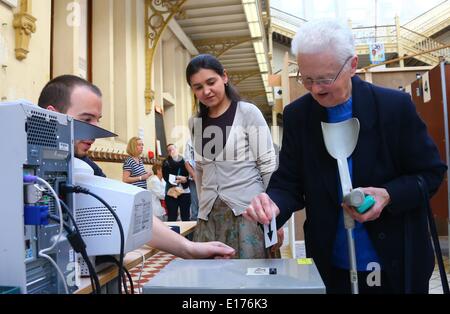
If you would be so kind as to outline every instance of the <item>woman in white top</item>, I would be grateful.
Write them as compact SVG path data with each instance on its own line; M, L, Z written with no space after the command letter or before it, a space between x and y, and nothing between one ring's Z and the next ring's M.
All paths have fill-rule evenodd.
M154 175L150 177L148 184L148 188L152 194L152 207L154 215L160 219L160 220L165 221L167 217L165 208L162 206L161 201L165 199L165 193L166 183L163 177L162 169L162 165L155 164L152 168Z

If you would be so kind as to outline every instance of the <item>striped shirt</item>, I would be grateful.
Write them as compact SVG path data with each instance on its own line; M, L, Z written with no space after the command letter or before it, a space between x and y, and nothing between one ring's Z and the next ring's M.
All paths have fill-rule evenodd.
M139 177L146 174L146 169L145 171L144 165L141 159L139 159L139 163L136 162L134 158L130 157L128 157L125 161L123 165L123 171L129 171L130 173L130 177ZM132 183L134 185L142 188L147 189L147 184L146 180L143 180Z

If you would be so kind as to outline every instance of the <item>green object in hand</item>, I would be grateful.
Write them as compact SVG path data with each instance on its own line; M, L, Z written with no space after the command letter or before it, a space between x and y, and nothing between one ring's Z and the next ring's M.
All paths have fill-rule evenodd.
M366 195L366 196L362 205L356 208L357 211L361 214L363 214L372 207L375 203L375 199L370 195Z

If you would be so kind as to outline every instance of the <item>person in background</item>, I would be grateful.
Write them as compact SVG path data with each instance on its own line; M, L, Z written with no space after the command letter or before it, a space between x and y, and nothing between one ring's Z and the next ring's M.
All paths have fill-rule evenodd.
M190 218L192 221L196 221L198 216L198 199L195 180L195 165L194 150L191 139L189 138L186 144L184 155L186 169L188 170L189 174L189 188L191 193Z
M72 75L62 75L48 82L41 92L38 102L39 107L49 110L66 114L76 119L94 125L98 125L102 115L102 95L100 89L93 84L79 77ZM230 258L234 256L234 250L228 246L219 242L197 243L191 241L173 231L155 216L153 216L153 238L148 244L155 248L172 254L182 258L212 258L216 257L225 258ZM99 166L87 157L88 151L94 142L93 140L83 140L75 142L75 157L83 160L89 164L94 170L94 174L100 176L105 176L103 172Z
M292 42L292 51L296 55L299 70L297 80L310 92L286 106L283 116L283 138L278 170L273 174L266 192L255 197L244 215L251 220L266 224L277 214L277 225L282 225L294 211L306 208L306 218L304 227L307 256L313 258L329 293L351 293L350 272L346 231L344 225L344 210L355 222L352 236L355 244L357 273L359 292L367 294L394 293L428 293L429 282L434 266L434 257L428 229L427 215L418 179L422 178L431 196L438 190L447 167L441 160L437 147L427 132L427 128L417 113L410 95L396 90L379 87L364 81L355 75L358 63L354 40L350 28L336 20L316 20L303 23ZM343 203L341 184L336 160L327 152L320 122L335 123L343 122L353 118L358 119L360 124L359 140L353 153L347 160L353 187L358 188L375 199L375 204L363 214Z
M147 190L147 179L153 174L150 172L146 172L143 161L141 157L144 148L144 144L141 138L137 137L132 137L129 141L126 150L129 155L124 162L123 167L123 174L122 181L142 188Z
M163 176L166 183L166 195L165 199L168 212L168 221L176 221L178 217L178 209L180 209L180 217L182 221L189 221L190 211L190 204L191 200L188 180L189 174L185 164L186 164L183 158L178 152L177 147L173 144L167 145L168 157L163 164ZM172 191L176 194L171 193Z
M152 194L152 207L154 215L163 221L167 218L165 209L160 202L165 199L166 182L163 177L162 170L162 165L155 164L152 168L154 175L151 176L148 183L148 188Z
M194 235L194 241L204 241L219 240L236 249L236 258L249 259L270 257L270 251L266 251L263 230L257 223L245 220L241 215L254 196L264 191L272 173L276 166L276 159L269 128L261 112L255 105L241 100L239 95L229 82L229 78L221 63L212 55L203 54L192 59L186 68L186 78L199 102L199 112L197 116L190 119L189 125L192 133L196 159L196 183L200 205L197 226ZM282 229L280 228L279 237L282 244ZM271 248L277 253L278 246Z

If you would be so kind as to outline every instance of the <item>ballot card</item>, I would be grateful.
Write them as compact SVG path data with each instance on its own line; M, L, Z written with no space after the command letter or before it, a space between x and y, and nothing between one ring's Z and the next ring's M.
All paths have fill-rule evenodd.
M169 174L169 183L172 185L177 185L176 178L176 176L171 174Z
M273 215L270 224L266 225L264 225L264 229L265 247L267 248L272 246L278 242L277 234L276 223L275 215Z

